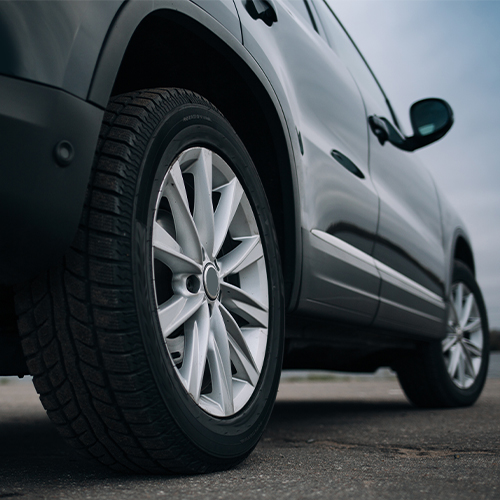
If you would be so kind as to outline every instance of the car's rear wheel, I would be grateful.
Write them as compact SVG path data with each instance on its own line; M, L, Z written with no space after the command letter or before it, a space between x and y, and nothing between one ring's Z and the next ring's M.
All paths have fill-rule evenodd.
M409 399L418 406L427 407L454 407L471 405L477 400L484 386L488 367L489 355L489 332L486 311L481 292L471 271L460 261L456 261L448 306L447 336L443 339L422 345L415 355L399 363L397 370L400 383Z
M224 469L244 459L256 445L270 415L279 382L283 344L283 291L277 244L269 207L254 165L231 126L211 104L196 94L176 89L153 89L120 96L111 100L104 121L82 221L72 249L61 265L18 291L17 305L25 355L44 407L65 438L112 468L142 472L200 472Z

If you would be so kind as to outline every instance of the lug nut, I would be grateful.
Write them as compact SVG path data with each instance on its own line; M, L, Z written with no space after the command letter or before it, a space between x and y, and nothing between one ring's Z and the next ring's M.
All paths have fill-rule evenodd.
M189 292L194 294L198 292L200 288L200 280L194 275L192 275L187 278L186 283L186 287Z

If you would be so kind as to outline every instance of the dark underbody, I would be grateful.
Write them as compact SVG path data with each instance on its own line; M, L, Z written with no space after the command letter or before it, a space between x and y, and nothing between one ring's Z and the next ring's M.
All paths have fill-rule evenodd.
M394 333L304 317L288 315L287 320L285 353L283 363L283 369L314 369L361 372L372 372L381 366L394 366L418 346L418 339L403 338ZM0 376L20 376L29 375L22 351L20 338L18 334L12 287L0 287Z

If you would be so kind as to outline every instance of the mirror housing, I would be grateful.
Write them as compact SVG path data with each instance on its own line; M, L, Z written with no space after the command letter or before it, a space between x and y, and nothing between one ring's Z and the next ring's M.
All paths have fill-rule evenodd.
M412 137L406 137L386 119L378 116L369 116L369 122L370 126L382 145L387 141L396 147L403 150L411 152L437 141L443 137L450 129L454 121L453 112L449 104L445 100L434 98L429 98L414 103L410 109L410 119L414 134Z
M414 103L410 109L410 119L414 134L414 136L408 139L413 142L414 150L432 143L440 139L449 131L453 124L454 120L453 112L449 104L445 100L434 98L429 98Z

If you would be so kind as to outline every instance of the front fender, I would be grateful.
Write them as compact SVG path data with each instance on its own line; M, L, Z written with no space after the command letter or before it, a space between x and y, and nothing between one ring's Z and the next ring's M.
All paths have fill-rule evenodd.
M0 1L0 44L2 55L0 59L0 74L28 80L64 90L85 100L93 77L94 69L110 26L125 0L92 1L88 0L77 1Z

